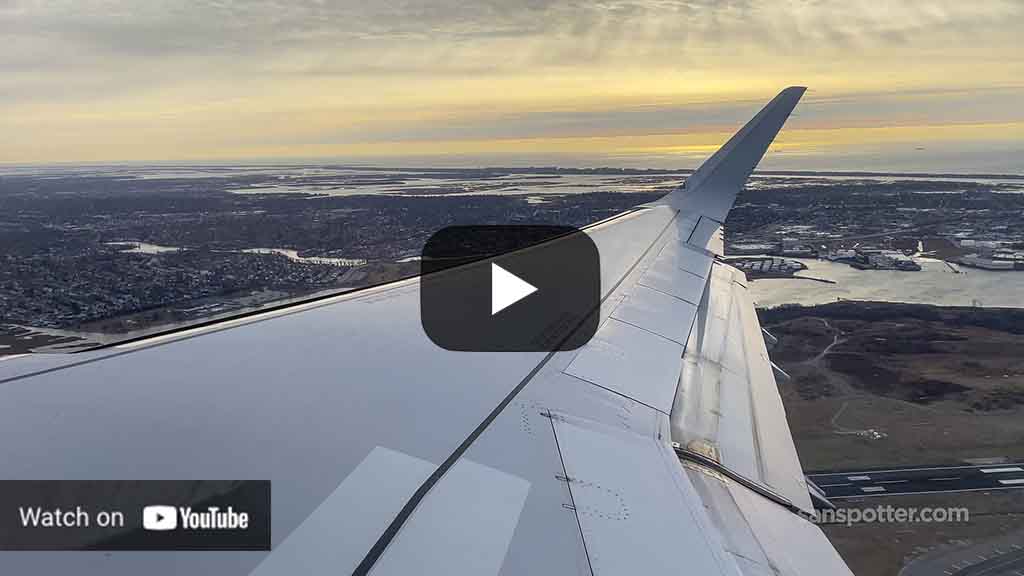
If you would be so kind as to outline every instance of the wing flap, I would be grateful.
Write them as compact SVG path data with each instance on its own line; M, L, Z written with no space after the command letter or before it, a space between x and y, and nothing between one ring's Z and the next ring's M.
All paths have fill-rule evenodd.
M710 530L710 524L699 497L685 477L675 454L663 442L630 434L592 423L554 415L554 426L564 462L568 485L588 550L593 574L666 574L678 572L684 561L687 572L712 575L735 574L736 570L714 540Z
M672 413L672 437L685 448L719 461L723 466L781 495L805 511L813 512L804 477L788 427L784 410L753 306L749 298L743 273L722 263L716 263L687 345L679 387Z
M723 546L745 576L814 576L825 574L832 576L852 576L852 573L819 528L805 518L797 515L741 485L723 478L702 467L687 464L686 475L699 494L717 532L722 535Z

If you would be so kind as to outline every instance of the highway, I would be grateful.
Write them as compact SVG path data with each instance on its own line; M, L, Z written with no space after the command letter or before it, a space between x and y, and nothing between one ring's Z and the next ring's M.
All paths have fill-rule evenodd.
M808 474L808 478L820 487L829 499L844 499L909 494L985 491L1024 488L1024 463L1010 463L1006 464L953 466L947 467L913 467L896 469L836 472L821 472Z

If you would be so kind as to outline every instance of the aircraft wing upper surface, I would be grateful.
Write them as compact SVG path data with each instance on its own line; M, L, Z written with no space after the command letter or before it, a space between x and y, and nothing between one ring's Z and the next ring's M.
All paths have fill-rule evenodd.
M771 575L850 574L842 560L807 516L813 511L743 274L716 259L721 252L721 224L733 200L804 91L801 87L784 90L680 188L659 202L645 205L584 229L600 250L602 282L601 324L594 339L578 350L546 353L472 353L442 351L429 341L419 324L418 278L108 349L50 358L21 358L0 362L0 454L6 479L132 479L203 478L270 479L273 483L272 552L54 554L43 552L0 553L4 572L290 574L645 574L668 573Z

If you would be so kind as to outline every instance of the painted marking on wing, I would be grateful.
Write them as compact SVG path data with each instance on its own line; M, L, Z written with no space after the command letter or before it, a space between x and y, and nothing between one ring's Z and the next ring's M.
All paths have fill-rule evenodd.
M526 501L531 484L523 478L462 458L425 498L374 567L373 575L438 574L466 574L497 575L501 568ZM466 553L466 543L472 543L472 553Z
M871 478L870 476L866 475L858 475L856 476L848 476L847 479L851 481L861 481L870 480Z
M882 486L869 486L867 487L862 487L861 490L866 493L885 492L886 488Z
M1007 467L995 468L981 469L980 472L987 474L991 474L1013 472L1024 472L1024 468L1018 467Z
M407 499L436 467L433 463L393 450L377 446L363 460L310 515L279 543L251 574L258 576L291 573L299 566L332 566L345 575L353 570L365 552L404 504Z

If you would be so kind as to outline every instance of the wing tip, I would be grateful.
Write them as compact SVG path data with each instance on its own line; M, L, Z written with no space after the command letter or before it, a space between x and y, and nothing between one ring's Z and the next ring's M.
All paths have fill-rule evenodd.
M724 220L737 194L760 161L806 91L807 86L793 85L783 89L720 148L686 179L685 183L659 201L681 209L693 210L720 221ZM725 165L727 170L720 170Z
M798 101L808 89L807 86L795 85L793 86L789 86L785 88L778 94L777 98L789 98Z

